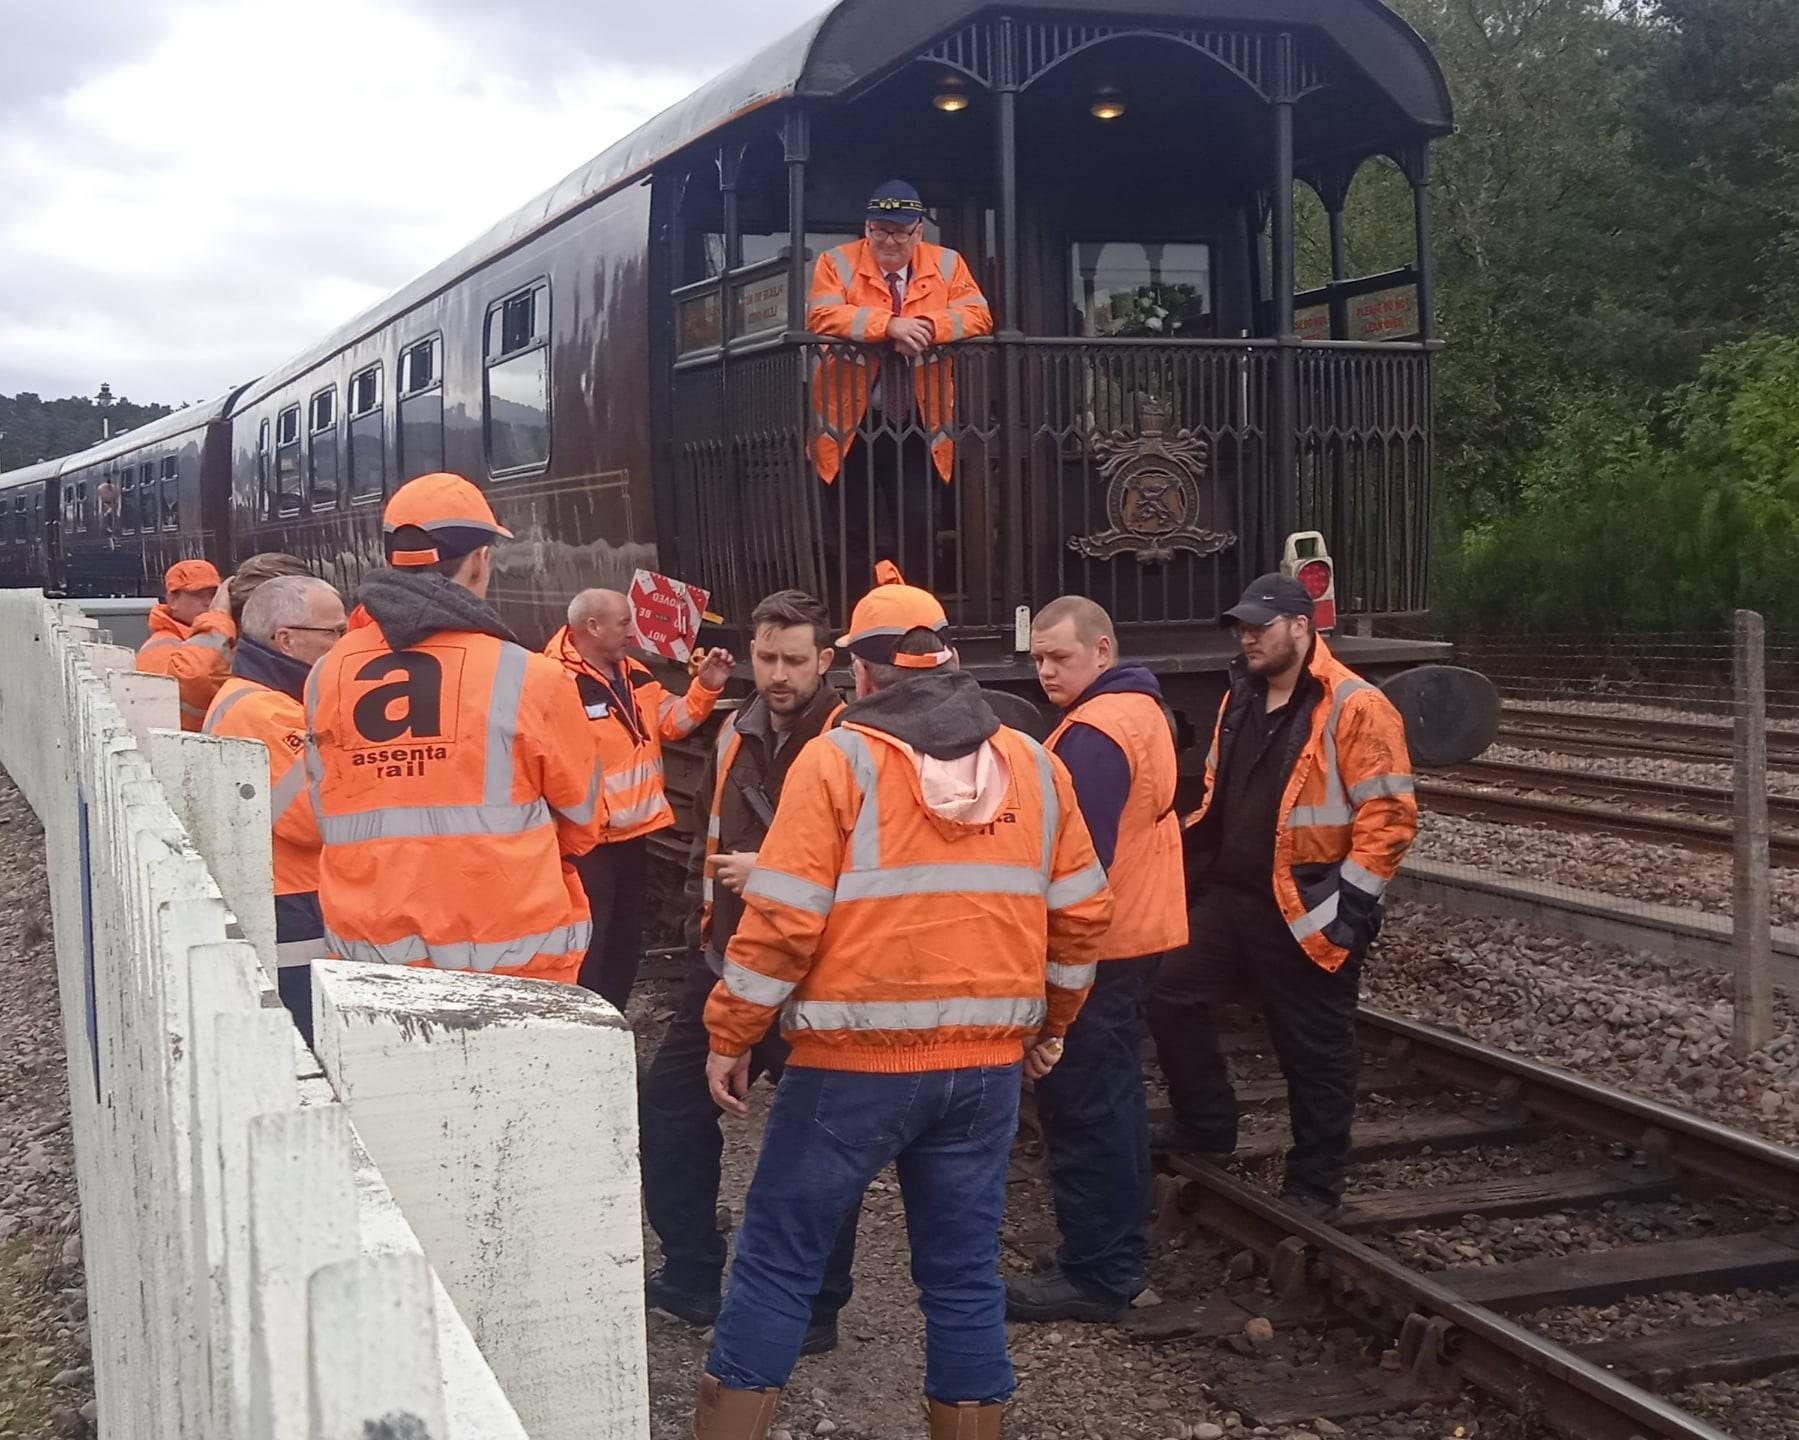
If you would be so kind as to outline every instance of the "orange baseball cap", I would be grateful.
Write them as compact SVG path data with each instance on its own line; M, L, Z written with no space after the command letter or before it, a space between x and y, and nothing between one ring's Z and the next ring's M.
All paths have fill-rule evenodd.
M852 613L850 631L836 642L867 663L896 665L916 669L936 668L953 658L947 647L931 655L895 655L895 649L906 633L922 627L941 632L947 625L947 616L939 600L930 591L906 584L897 566L883 559L875 566L876 584L858 603Z
M182 560L173 565L165 572L164 585L165 593L170 594L188 591L215 590L224 582L219 572L210 562L203 560Z
M466 555L500 538L513 539L513 533L500 525L481 490L463 476L438 471L406 482L389 500L383 514L385 550L390 563L396 566L425 566Z

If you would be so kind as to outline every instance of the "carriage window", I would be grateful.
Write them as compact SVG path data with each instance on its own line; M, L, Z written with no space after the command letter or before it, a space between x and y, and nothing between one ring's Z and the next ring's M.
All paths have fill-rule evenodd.
M161 500L161 525L164 530L177 530L179 523L178 492L178 459L171 456L161 462L160 496Z
M440 471L444 467L443 447L442 337L433 337L411 345L401 353L398 377L399 473L402 480Z
M1186 339L1211 337L1215 332L1212 299L1211 245L1197 242L1151 242L1101 241L1075 243L1071 248L1071 287L1073 332L1081 336Z
M137 526L136 481L134 467L127 466L120 471L116 484L119 491L118 508L118 530L124 534L135 534Z
M75 490L76 498L76 509L77 531L86 532L89 528L89 518L87 482L78 482Z
M13 536L16 543L23 543L27 540L28 530L25 501L23 497L17 497L13 503Z
M153 533L158 527L158 509L156 497L156 480L157 468L154 463L146 462L139 467L139 503L137 520L140 531L144 533Z
M349 463L349 492L352 503L381 498L384 488L384 419L382 411L381 367L374 366L357 373L350 382Z
M549 289L541 282L494 305L488 312L486 362L486 436L489 473L498 476L546 467L550 448L549 388Z
M298 514L300 504L301 457L300 452L300 407L294 404L277 415L274 457L274 493L276 513L282 515Z
M309 509L329 509L336 507L338 496L339 462L337 440L335 386L313 395L309 407L309 461L307 496Z

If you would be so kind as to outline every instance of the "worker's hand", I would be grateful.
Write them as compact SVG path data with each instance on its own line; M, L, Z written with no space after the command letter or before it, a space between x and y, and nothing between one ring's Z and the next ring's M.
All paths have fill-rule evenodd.
M706 857L705 869L734 894L741 895L760 852L725 852Z
M735 661L732 653L722 648L714 648L695 657L698 663L696 673L702 685L709 690L722 690L731 675Z
M1050 1073L1063 1056L1064 1043L1061 1038L1055 1037L1039 1041L1026 1050L1023 1063L1024 1075L1034 1081L1040 1080Z
M745 1102L750 1082L751 1055L747 1052L735 1057L711 1053L707 1055L706 1072L708 1087L714 1103L727 1113L738 1118L748 1117L748 1107Z
M934 326L927 318L916 316L898 316L889 321L887 338L902 355L913 358L923 354L934 341Z

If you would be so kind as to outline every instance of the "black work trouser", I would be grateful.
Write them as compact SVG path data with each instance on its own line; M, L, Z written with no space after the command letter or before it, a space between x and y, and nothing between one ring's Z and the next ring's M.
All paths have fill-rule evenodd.
M1238 1108L1218 1039L1219 1008L1249 998L1259 1002L1288 1089L1292 1141L1286 1164L1286 1188L1334 1201L1340 1200L1347 1165L1359 1062L1355 1023L1362 952L1359 948L1334 974L1317 965L1294 940L1271 894L1256 894L1224 885L1205 888L1191 910L1189 948L1168 955L1154 980L1148 1017L1176 1119L1200 1149L1230 1151L1237 1141Z
M1145 990L1157 957L1101 961L1085 1004L1067 1034L1063 1058L1047 1076L1035 1082L1038 1111L1048 1149L1057 1220L1062 1239L1058 1260L1062 1271L1084 1289L1126 1305L1144 1287L1147 1244L1146 1224L1150 1201L1150 1157L1142 1059Z
M705 1071L710 1039L702 1017L715 977L698 965L685 986L675 1014L639 1089L640 1163L646 1213L661 1242L668 1280L682 1289L716 1293L721 1287L728 1245L716 1222L723 1144L721 1113L710 1097ZM832 1319L851 1298L859 1206L840 1229L812 1310L814 1322ZM779 1081L789 1048L774 1029L751 1049L751 1080L765 1074Z
M885 428L856 435L847 450L825 511L827 557L831 565L830 585L836 588L838 561L844 566L847 588L846 609L873 584L873 567L879 559L892 559L913 584L929 586L935 548L939 492L943 487L914 414L904 434Z
M647 905L648 836L603 844L573 862L587 896L592 916L592 936L579 973L579 983L621 1011L625 1009L641 962L643 930Z

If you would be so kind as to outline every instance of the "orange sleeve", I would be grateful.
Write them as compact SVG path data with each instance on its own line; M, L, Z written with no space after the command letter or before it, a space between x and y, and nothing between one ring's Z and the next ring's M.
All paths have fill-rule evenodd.
M584 855L596 846L605 830L608 813L604 784L604 769L593 725L588 721L577 689L558 662L534 654L527 661L526 692L532 703L522 707L518 744L529 749L521 757L521 769L528 762L539 792L556 814L560 851L565 855Z
M664 741L677 741L689 735L710 716L723 691L705 687L696 674L683 697L670 695L661 686L657 686L657 723Z
M1096 977L1099 946L1111 922L1115 900L1104 868L1099 862L1066 766L1051 754L1050 764L1059 816L1051 865L1051 882L1047 894L1048 917L1047 1016L1043 1032L1050 1036L1064 1035L1077 1016Z
M196 619L190 638L167 652L167 660L162 672L176 678L179 684L183 728L197 730L216 695L230 674L231 652L237 637L236 625L225 611L207 611Z
M933 343L942 344L992 334L993 320L990 306L963 257L956 252L954 268L949 283L949 301L945 310L927 315L933 325Z
M706 1004L705 1018L713 1053L739 1056L764 1035L789 996L808 975L831 911L860 797L842 752L822 737L810 741L795 760L783 784L779 807L743 893L744 912L726 952L724 972Z
M1338 765L1353 815L1350 856L1343 862L1344 878L1376 898L1395 875L1417 832L1417 808L1413 774L1401 716L1378 690L1359 691L1346 702L1338 729Z
M892 317L890 305L858 306L849 303L849 285L853 276L840 275L834 250L820 255L815 265L806 320L807 328L815 333L868 343L878 343L886 339L889 321Z

